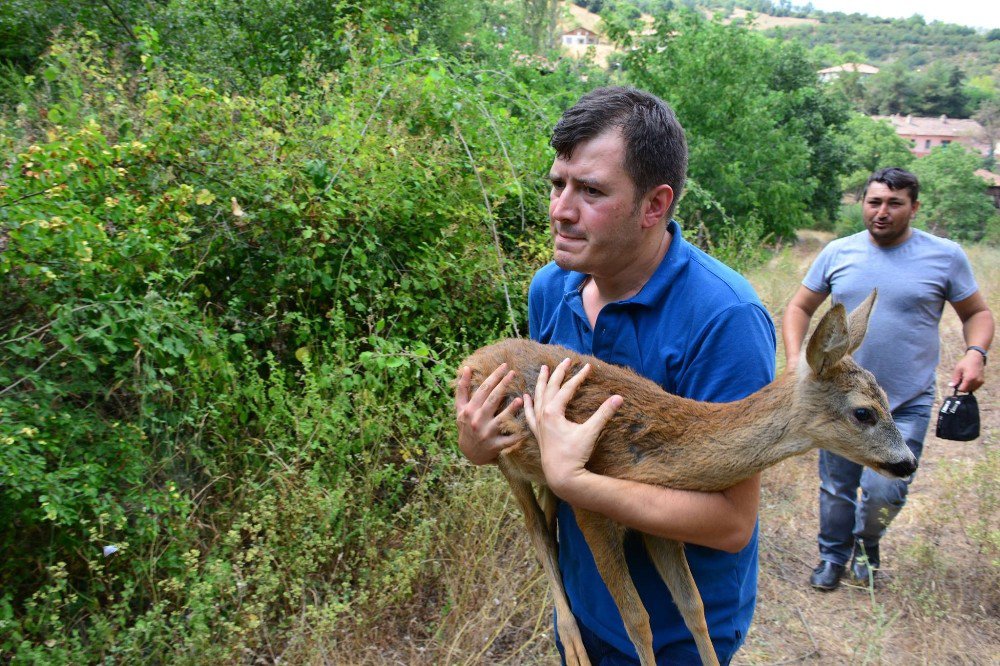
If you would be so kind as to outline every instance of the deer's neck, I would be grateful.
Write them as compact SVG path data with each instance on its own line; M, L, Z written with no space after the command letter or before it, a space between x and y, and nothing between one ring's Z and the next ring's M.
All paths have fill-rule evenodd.
M811 442L801 434L796 426L796 378L793 373L786 373L764 388L748 397L732 403L694 403L689 401L661 405L661 422L678 424L668 432L651 434L669 444L661 448L671 461L669 466L677 471L671 482L663 485L687 485L687 475L704 490L706 475L712 477L710 484L716 489L727 488L787 458L813 448Z

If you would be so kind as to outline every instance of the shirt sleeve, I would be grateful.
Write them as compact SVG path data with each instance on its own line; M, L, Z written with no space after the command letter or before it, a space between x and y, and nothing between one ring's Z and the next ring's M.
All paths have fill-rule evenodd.
M802 285L814 292L826 294L830 293L832 288L830 281L830 272L829 268L832 261L833 252L831 248L831 244L828 244L820 253L808 270L806 275L802 281Z
M776 336L773 322L764 308L757 303L741 303L725 310L706 326L691 354L677 385L679 395L701 401L730 402L744 398L773 381L775 372Z
M946 299L950 302L955 302L963 300L978 292L978 285L975 279L972 268L967 256L960 246L956 245L950 277L948 281Z

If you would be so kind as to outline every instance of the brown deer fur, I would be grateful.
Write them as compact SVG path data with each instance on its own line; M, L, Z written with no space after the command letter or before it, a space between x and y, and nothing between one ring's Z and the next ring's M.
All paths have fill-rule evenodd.
M798 372L787 373L749 397L732 403L703 403L672 395L634 372L560 347L513 338L477 350L464 364L472 369L472 385L477 387L503 362L517 374L507 390L506 401L532 391L542 364L553 370L565 357L572 360L569 377L589 362L592 371L567 408L567 418L582 423L612 394L621 395L625 401L602 432L586 468L596 473L674 488L709 491L723 490L793 455L822 447L891 476L907 476L916 470L916 462L893 423L884 393L871 375L847 355L861 344L876 296L875 292L847 318L842 304L833 306L820 322L808 344ZM569 665L589 663L563 589L557 565L554 520L555 498L545 484L538 447L521 411L504 424L505 433L521 435L519 440L501 453L497 463L509 482L525 516L528 531L553 590L558 628ZM644 666L655 664L649 619L629 576L622 547L625 528L596 513L575 509L576 518ZM718 664L708 633L702 603L680 543L643 534L645 546L692 633L704 664ZM531 487L538 484L543 511Z

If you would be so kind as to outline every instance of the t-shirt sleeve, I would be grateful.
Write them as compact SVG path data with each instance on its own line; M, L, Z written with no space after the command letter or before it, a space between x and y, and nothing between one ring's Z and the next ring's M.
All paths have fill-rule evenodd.
M808 270L806 275L802 281L802 285L814 292L826 294L831 293L830 274L830 267L832 260L833 253L831 249L831 245L828 244L820 253Z
M765 309L756 303L741 303L724 311L705 327L677 385L679 395L702 401L729 402L741 399L755 392L773 380L775 371L776 333L773 323Z
M952 265L952 269L948 281L946 299L950 302L955 302L963 300L978 292L978 285L975 279L972 268L967 256L960 246L956 245Z

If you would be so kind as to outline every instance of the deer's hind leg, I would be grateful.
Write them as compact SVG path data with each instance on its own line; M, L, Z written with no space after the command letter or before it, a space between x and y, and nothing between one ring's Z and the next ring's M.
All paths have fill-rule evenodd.
M633 583L626 561L623 544L625 528L596 513L574 508L577 522L592 553L598 570L619 610L629 637L637 651L642 666L655 666L655 662L649 616Z
M513 474L505 465L502 454L498 465L508 482L524 516L528 533L541 565L550 585L556 612L556 622L560 641L563 646L567 666L591 666L577 623L568 602L558 567L557 548L554 529L550 528L550 521L539 505L530 482ZM541 492L548 512L554 504L554 497L548 489L543 487Z
M693 636L703 664L707 666L718 666L719 662L709 635L704 612L704 606L684 553L684 545L679 542L643 534L644 543L652 561L660 576L666 584L679 611Z

